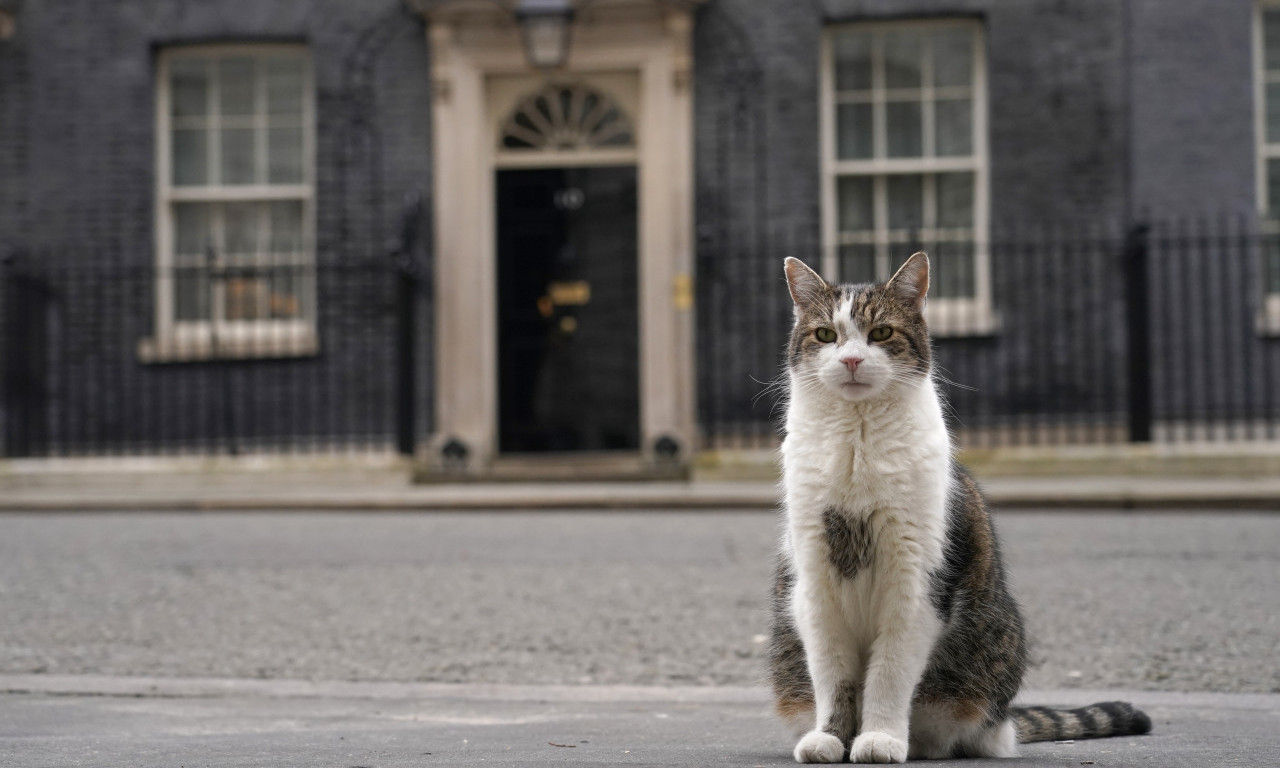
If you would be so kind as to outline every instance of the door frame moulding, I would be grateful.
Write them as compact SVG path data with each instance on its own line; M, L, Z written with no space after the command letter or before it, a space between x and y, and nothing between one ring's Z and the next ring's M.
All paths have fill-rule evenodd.
M494 115L488 88L492 78L537 74L525 62L519 30L510 12L492 0L419 1L411 4L426 17L431 60L433 131L435 432L418 459L429 474L484 476L498 456L495 170L499 167L497 152L502 115ZM693 2L664 2L660 0L598 0L577 10L568 65L544 76L553 81L613 73L634 76L638 82L638 108L632 118L636 132L640 361L640 455L646 463L671 462L660 453L673 440L678 449L677 461L685 462L698 449L692 275L694 270L691 43Z

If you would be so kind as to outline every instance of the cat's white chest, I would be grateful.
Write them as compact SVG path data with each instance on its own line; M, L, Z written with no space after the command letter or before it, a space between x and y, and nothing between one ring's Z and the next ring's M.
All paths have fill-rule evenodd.
M894 410L864 409L843 414L826 412L790 414L788 424L789 432L783 446L783 462L789 503L811 509L824 509L832 505L853 514L866 514L879 509L915 509L924 514L940 513L949 479L949 441L939 410L926 403L899 403Z

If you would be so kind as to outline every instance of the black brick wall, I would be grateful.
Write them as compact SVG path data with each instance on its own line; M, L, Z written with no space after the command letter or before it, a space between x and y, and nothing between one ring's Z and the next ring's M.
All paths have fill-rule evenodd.
M1133 16L1133 107L1135 139L1133 149L1135 213L1155 216L1251 213L1256 210L1253 51L1252 32L1255 4L1249 0L1131 0Z
M818 0L805 4L717 0L701 9L697 34L696 112L701 352L700 412L722 422L755 420L764 428L774 397L753 398L777 374L790 311L779 264L785 254L817 259L820 226L819 43L824 25L861 21L947 17L980 18L985 31L987 52L993 289L1001 326L993 337L940 339L938 358L962 383L983 383L981 392L954 391L954 397L968 413L997 415L1031 408L1062 413L1107 412L1123 418L1125 344L1122 242L1129 217L1153 217L1157 222L1207 216L1202 232L1218 232L1217 214L1251 215L1256 208L1252 56L1253 2L1238 0ZM1223 279L1221 293L1192 295L1201 312L1232 320L1216 324L1258 359L1278 351L1249 328L1249 316L1230 307L1256 307L1256 296L1229 292ZM1246 269L1249 253L1216 254L1215 249L1164 241L1153 257L1171 261L1157 276ZM1190 298L1165 286L1152 295L1156 317L1177 317ZM1089 383L1090 366L1108 381L1101 387ZM1177 357L1170 349L1157 359Z
M385 263L407 201L417 194L425 211L430 211L430 85L428 52L422 22L397 0L282 2L239 0L211 3L182 0L29 0L22 6L15 39L0 43L0 241L0 247L22 253L21 263L61 277L81 267L145 268L154 261L155 58L160 47L193 43L291 41L307 43L314 63L317 116L317 258L322 266ZM320 413L385 409L393 397L394 336L386 319L394 309L387 280L345 277L326 271L319 279L321 353L311 358L239 364L243 393L227 399L241 402L243 421L269 424L280 403L292 403L301 383L311 382L313 393L298 394ZM112 287L104 277L100 298L123 292L129 308L97 318L57 290L45 304L50 332L77 355L47 359L62 412L85 411L84 420L117 418L88 415L86 404L131 406L132 401L163 391L175 413L201 413L224 363L161 365L139 363L135 353L138 338L148 334L150 291ZM430 294L423 291L418 305L418 434L430 431ZM415 253L429 281L429 222L422 216ZM116 345L89 344L101 328L114 326L131 336ZM325 434L327 415L306 431Z
M704 417L762 419L770 399L750 404L762 381L774 378L790 310L781 276L781 256L816 257L820 227L819 42L824 25L863 20L963 16L982 19L987 47L992 233L1055 221L1069 235L1089 234L1082 221L1117 243L1127 214L1169 218L1218 212L1251 213L1256 208L1251 47L1254 4L1249 0L811 0L712 0L699 8L695 30L695 158L698 259L700 407ZM274 40L305 41L312 50L317 86L318 250L323 263L348 264L382 259L408 197L420 194L424 212L417 248L430 287L431 103L428 51L421 24L398 0L224 0L213 4L193 0L24 0L15 39L0 42L0 248L69 268L78 263L142 267L153 262L155 52L160 46L200 42ZM259 365L252 383L267 404L283 400L299 380L333 381L332 399L350 402L389 397L390 378L371 385L364 369L392 364L392 341L341 335L359 309L387 305L381 287L364 294L337 285L319 299L330 338L318 357ZM1073 377L1072 360L1020 364L1014 351L1032 343L1017 334L1026 278L1058 275L1036 267L1034 252L1010 248L995 257L997 303L1007 316L997 338L942 341L940 359L954 356L953 370L1005 366L1011 382ZM1107 288L1071 312L1119 318L1118 254L1089 262L1088 282ZM430 291L418 306L418 433L431 428ZM124 372L181 386L202 367L142 366L131 352L133 339L104 367L122 382ZM1005 389L998 397L1062 400L1060 394ZM1116 336L1101 343L1108 356L1124 353ZM74 324L52 322L50 332L73 333Z

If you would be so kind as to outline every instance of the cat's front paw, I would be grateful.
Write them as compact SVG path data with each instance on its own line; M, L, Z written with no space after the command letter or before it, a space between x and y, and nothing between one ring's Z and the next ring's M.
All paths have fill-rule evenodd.
M815 730L806 734L797 744L794 751L795 760L799 763L841 763L844 759L844 746L841 740L834 735L821 731Z
M850 749L850 761L854 763L905 763L907 759L908 749L906 741L882 732L871 731L860 734L853 742Z

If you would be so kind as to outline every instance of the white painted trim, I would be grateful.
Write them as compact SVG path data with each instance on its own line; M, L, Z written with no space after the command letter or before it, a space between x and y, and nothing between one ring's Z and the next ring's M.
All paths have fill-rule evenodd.
M555 154L533 160L498 152L498 121L507 118L488 98L495 78L534 75L525 64L516 27L507 17L464 2L429 11L428 33L432 58L436 319L436 433L424 448L426 464L438 465L441 447L454 437L469 446L468 471L484 474L496 457L498 432L494 173L497 168L632 163L637 167L638 280L640 344L641 452L648 456L657 437L668 434L678 440L686 456L698 448L691 278L693 273L693 210L691 41L692 19L688 8L642 0L590 6L576 23L568 66L547 79L633 79L636 104L626 104L638 139L636 151L593 150L573 158Z
M1260 216L1264 218L1269 208L1269 195L1267 185L1267 161L1265 80L1266 82L1263 25L1263 11L1270 3L1256 3L1253 10L1252 57L1254 83L1255 162L1256 166L1256 192Z
M205 186L192 186L170 187L166 197L172 202L224 202L286 200L299 200L310 201L313 197L313 190L310 184L275 185L256 185Z
M154 336L139 341L138 357L146 363L233 356L232 352L243 351L243 357L274 356L280 339L302 339L285 344L293 355L314 354L318 346L315 338L316 286L314 276L304 284L302 302L312 315L304 320L216 321L218 338L228 340L223 351L200 340L209 334L207 322L176 322L171 277L175 261L173 250L173 203L200 202L212 203L299 200L302 204L303 266L315 263L315 99L314 66L308 47L298 44L228 44L184 46L163 49L158 54L156 72L156 136L155 253L156 263ZM302 61L302 183L233 185L177 186L172 184L169 67L175 58L243 55L258 57L284 53L299 55ZM255 161L265 162L265 131L255 138ZM217 142L213 142L207 161L211 172L217 165ZM216 288L210 307L215 313L222 302ZM217 88L209 88L210 115ZM307 327L303 332L295 328L300 322ZM243 341L246 326L251 341ZM260 87L255 99L265 98ZM274 260L263 266L277 266ZM190 349L179 349L189 343Z
M142 362L151 363L186 362L204 360L257 358L280 358L313 356L319 352L319 341L313 325L306 321L279 321L270 324L244 321L222 325L215 336L210 323L180 323L170 335L149 337L139 340L136 353Z
M969 172L974 174L973 226L975 295L971 298L930 299L928 310L935 336L987 334L997 331L1000 323L993 310L989 238L990 216L990 186L985 32L981 23L967 18L918 21L863 22L828 26L822 36L819 56L822 231L823 243L821 269L828 276L839 276L839 245L858 242L876 245L876 273L886 277L908 254L894 252L895 238L888 226L887 177L897 174L923 174L926 187L933 185L935 173ZM964 26L973 31L973 80L970 86L934 88L928 63L931 49L926 49L921 88L906 90L920 94L922 109L922 156L913 158L887 157L886 97L896 92L884 84L882 37L873 37L871 91L850 96L836 94L834 79L834 36L847 30L881 31L900 28L923 29ZM972 102L972 153L967 156L934 157L933 96L965 94ZM872 158L838 159L835 104L852 101L878 105L873 111ZM839 231L838 181L841 176L870 176L873 180L873 238ZM920 231L942 233L936 227L935 196L925 193L924 223Z
M1254 99L1256 191L1263 235L1273 236L1280 228L1279 223L1268 221L1267 217L1271 207L1269 181L1269 160L1280 159L1280 142L1272 143L1267 140L1267 84L1280 82L1280 73L1266 71L1264 24L1263 19L1265 10L1280 10L1280 0L1263 0L1255 4L1253 11L1252 52ZM1274 336L1280 335L1280 293L1269 291L1269 275L1264 272L1263 297L1262 310L1256 324L1259 335ZM1269 268L1269 264L1263 263L1263 269Z
M836 190L838 174L834 168L836 153L835 112L833 101L830 95L834 93L834 54L831 34L822 34L820 42L820 64L819 68L820 92L820 115L819 136L823 169L821 175L822 252L820 262L820 272L831 279L839 273L838 212L836 205Z
M549 168L576 167L608 165L633 165L638 163L639 152L632 149L615 150L550 151L532 152L525 154L506 153L494 159L494 169Z

